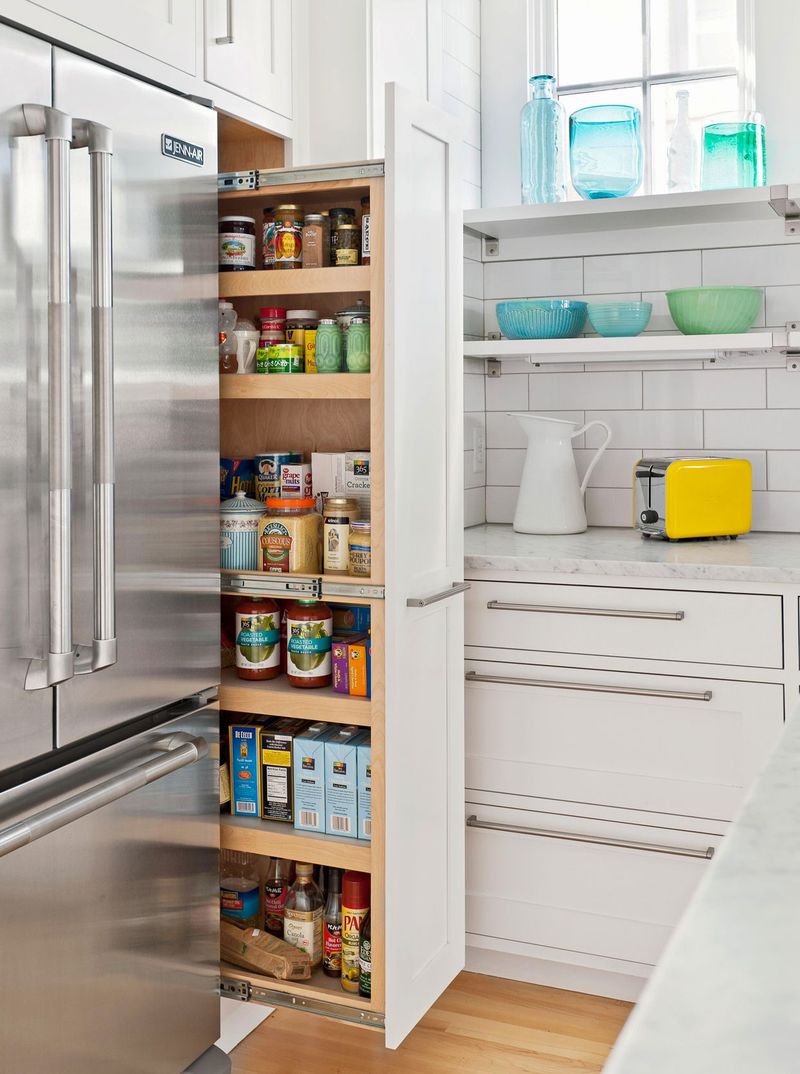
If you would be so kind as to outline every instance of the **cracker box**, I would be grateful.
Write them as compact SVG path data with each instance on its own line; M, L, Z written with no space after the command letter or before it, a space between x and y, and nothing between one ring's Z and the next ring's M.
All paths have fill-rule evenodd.
M285 718L276 718L261 728L259 739L261 799L261 815L264 819L292 823L294 818L293 803L293 738L303 732L305 721Z
M365 732L363 736L357 741L357 814L358 826L357 835L359 839L371 840L371 798L372 784L371 761L371 741L369 732Z
M260 727L256 722L232 724L229 728L229 748L231 787L231 815L257 817L260 813L260 792L258 739Z
M370 519L371 480L370 473L370 452L315 453L312 456L313 493L314 497L345 496L356 500L359 505L361 519Z
M323 723L309 724L300 734L294 736L293 745L294 796L294 825L295 829L325 833L325 799L324 736L332 729L330 725Z
M357 825L357 742L362 735L361 729L350 726L335 729L324 739L325 755L325 809L326 819L325 830L327 834L356 838Z
M350 639L348 643L348 683L350 695L368 698L371 694L371 644L368 636Z

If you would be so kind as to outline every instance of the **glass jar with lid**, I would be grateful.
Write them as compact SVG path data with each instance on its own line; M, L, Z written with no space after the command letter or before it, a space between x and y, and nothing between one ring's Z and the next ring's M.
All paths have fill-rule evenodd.
M356 520L350 523L350 531L348 541L348 550L349 560L348 571L349 575L357 577L371 577L371 522L367 520Z
M346 346L346 365L348 373L366 373L370 371L370 324L365 318L355 317L351 322L347 335Z
M315 357L317 374L338 373L342 371L343 346L342 341L342 331L336 320L332 318L322 318L318 323L315 344Z
M329 217L320 213L309 214L305 216L302 239L302 259L303 267L308 268L326 267L330 265L330 242Z
M357 317L365 320L369 323L370 315L370 307L362 299L358 299L352 305L337 312L336 319L345 336L353 319Z
M338 226L333 234L332 246L334 263L337 267L344 266L355 266L359 264L361 243L360 230L357 225L348 223Z
M315 509L315 500L311 498L295 498L277 497L266 499L266 512L259 522L258 531L259 558L258 569L268 573L290 573L319 574L322 567L322 517Z
M297 205L280 205L275 210L275 250L274 269L298 269L302 267L302 230L304 222L304 213L301 207Z
M323 512L323 566L325 574L339 573L344 574L348 573L349 561L349 550L348 545L351 523L357 519L359 514L359 504L353 499L342 497L327 497Z
M230 271L253 270L255 266L255 218L243 216L224 216L219 219L219 271Z

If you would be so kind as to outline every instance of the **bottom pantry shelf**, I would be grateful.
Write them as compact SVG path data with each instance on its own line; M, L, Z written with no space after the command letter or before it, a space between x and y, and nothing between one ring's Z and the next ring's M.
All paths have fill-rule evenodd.
M304 1001L308 1003L332 1004L365 1013L373 1011L371 1001L352 993L345 992L337 979L328 977L319 969L315 971L308 982L292 982L278 980L241 969L223 961L220 970L223 980L244 983L250 986L252 998L269 1002L272 997L268 993L280 993L294 998L296 1002L292 1002L291 1006L302 1006ZM375 1025L383 1024L380 1016ZM259 995L263 991L267 995Z
M267 821L256 818L222 815L220 829L220 844L222 849L244 852L265 856L277 856L286 859L365 872L371 872L371 842L343 837L321 835L294 829L292 825L274 821Z

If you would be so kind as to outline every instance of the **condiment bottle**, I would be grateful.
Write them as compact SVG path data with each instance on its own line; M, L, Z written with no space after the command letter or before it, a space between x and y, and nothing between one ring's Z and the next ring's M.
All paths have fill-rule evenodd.
M342 920L342 898L341 891L342 873L340 869L330 868L327 873L328 891L323 920L323 971L327 976L339 978L341 974Z
M361 872L347 871L344 875L342 885L342 948L341 983L344 990L353 993L358 993L360 976L360 932L363 921L369 911L370 895L370 875Z
M362 212L361 223L361 265L370 265L370 223L371 219L370 212L370 197L368 195L361 198L361 208Z
M269 598L247 598L238 602L235 612L236 631L235 658L238 678L252 680L273 679L281 673L280 660L280 611L277 603Z
M288 880L289 872L285 861L276 857L270 860L264 883L264 929L282 939L284 934L284 913L288 890Z
M358 577L371 577L371 522L367 520L355 520L350 522L350 531L348 541L349 562L348 569L348 575Z
M309 955L312 969L322 963L323 896L314 880L314 865L297 862L296 867L296 880L289 890L286 900L284 915L284 940Z
M332 612L329 606L313 599L297 599L287 609L287 678L292 687L313 688L329 686L332 681L331 637L333 628Z
M220 908L222 917L235 923L243 928L256 927L258 923L260 902L259 895L259 880L253 856L248 853L222 850L220 861L221 872L220 885Z
M361 925L360 938L359 961L360 965L359 994L367 999L371 998L371 981L372 967L371 944L371 915L369 911Z
M347 574L349 569L349 540L351 523L358 517L359 507L357 501L343 497L329 497L325 503L323 514L323 569L326 574L336 573Z

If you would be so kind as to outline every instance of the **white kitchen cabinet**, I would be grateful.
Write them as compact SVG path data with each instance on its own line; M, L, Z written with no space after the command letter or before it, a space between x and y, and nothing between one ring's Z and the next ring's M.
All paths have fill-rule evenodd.
M292 117L292 0L207 0L205 30L205 78L208 83L287 118Z

